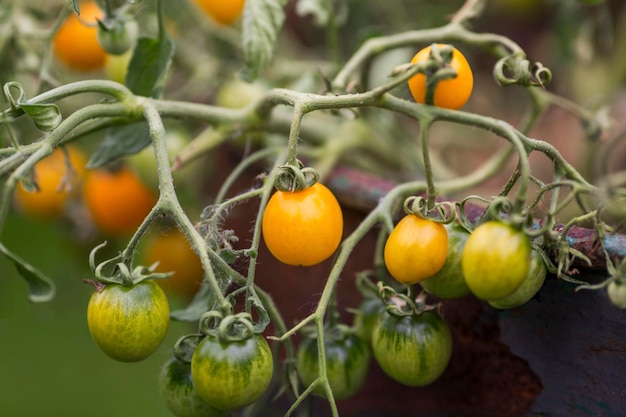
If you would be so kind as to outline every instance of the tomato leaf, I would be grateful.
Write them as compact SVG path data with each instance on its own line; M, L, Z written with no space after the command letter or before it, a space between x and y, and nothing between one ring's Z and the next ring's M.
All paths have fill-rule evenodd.
M287 4L287 0L257 0L255 1L247 1L244 8L243 17L243 33L242 35L246 66L242 76L249 81L256 79L263 68L268 64L272 57L275 43L282 28L285 18L284 8Z
M173 311L169 314L171 318L179 321L190 322L197 322L204 313L212 309L213 301L214 298L211 294L210 286L206 283L202 283L200 288L194 297L194 299L183 309Z
M106 130L105 138L93 154L87 164L87 168L91 169L103 166L119 158L137 153L150 144L151 140L148 123L144 121L124 125L111 127Z
M36 303L49 301L55 296L56 288L53 281L31 265L9 250L2 244L0 242L0 252L12 261L17 271L20 275L27 282L29 295L28 296L30 301Z
M57 127L62 121L62 116L60 110L55 104L47 103L42 103L32 104L28 103L25 92L22 86L17 82L12 81L4 84L4 91L5 95L9 101L11 112L18 116L25 113L35 124L41 131L51 131ZM17 98L14 97L13 90L17 91Z
M158 16L158 34L157 38L141 37L138 39L128 66L128 70L125 81L126 86L135 94L150 97L157 98L161 96L165 79L174 54L174 44L167 33L162 13L161 7L157 4Z

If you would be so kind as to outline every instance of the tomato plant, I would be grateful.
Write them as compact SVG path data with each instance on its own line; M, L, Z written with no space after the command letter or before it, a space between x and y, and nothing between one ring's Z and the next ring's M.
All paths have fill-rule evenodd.
M509 296L519 287L527 276L530 266L531 248L529 238L522 232L505 223L498 221L489 221L478 226L468 238L462 256L462 269L467 284L474 295L485 300L497 300Z
M150 355L159 347L166 335L169 323L169 306L166 296L159 286L152 280L146 280L134 285L108 284L100 291L95 291L89 301L87 311L87 319L89 330L94 340L101 350L113 359L124 362L133 362L142 360Z
M359 336L353 329L343 328L329 330L324 340L326 363L326 374L335 399L338 400L350 397L356 393L363 385L369 368L370 352L366 341ZM319 377L319 358L318 341L316 337L307 337L302 340L297 350L297 364L300 378L305 387L310 385ZM322 386L318 385L313 391L317 394L327 396Z
M303 190L294 192L277 190L270 199L263 214L262 223L263 236L265 243L272 255L285 264L297 266L309 266L317 264L329 258L336 250L341 240L343 232L343 216L341 208L335 197L327 187L320 183L317 183Z
M531 258L527 276L519 287L511 294L502 299L490 300L489 304L493 307L501 309L507 309L521 306L533 298L539 291L543 285L547 274L547 269L543 260L536 250L531 251Z
M385 373L395 380L405 385L412 386L425 386L437 379L446 370L452 351L452 338L450 330L447 324L436 311L425 311L418 314L400 315L384 313L374 329L372 338L373 352L374 357Z
M104 168L93 170L89 173L83 184L83 200L93 220L100 231L107 235L114 236L120 236L132 233L141 223L156 203L156 198L153 191L140 181L137 175L126 166L113 171Z
M227 1L215 0L194 0L195 2L206 14L217 22L224 25L231 25L239 18L242 13L245 4L245 0L231 0Z
M178 228L174 228L158 233L151 235L143 248L143 263L147 265L152 265L158 261L158 265L153 272L173 272L173 275L166 279L156 281L165 291L188 298L192 297L198 289L203 278L203 269L197 254L192 249L185 235Z
M60 148L55 149L53 153L35 165L32 175L36 185L36 190L30 191L21 182L16 190L14 200L17 209L27 215L39 218L52 219L57 219L61 216L69 201L78 196L85 172L86 157L82 150L74 146L65 146L66 153Z
M408 85L412 95L416 102L430 104L441 107L452 109L460 109L469 99L473 89L473 74L470 66L464 55L458 49L453 48L449 60L443 57L445 64L445 68L452 68L457 74L452 78L446 78L437 81L431 103L427 97L428 91L428 86L432 81L433 75L427 70L425 74L419 73L409 79ZM428 60L431 54L432 46L428 46L421 50L412 58L411 63L422 63ZM443 45L439 45L439 49L442 49Z
M94 71L103 67L106 59L106 53L99 43L98 38L97 20L103 18L103 12L95 2L88 1L79 3L80 11L80 17L72 12L61 26L55 36L52 42L54 54L63 64L72 69L85 72Z
M269 385L273 372L273 360L270 348L264 337L257 334L243 340L227 341L221 341L216 335L207 335L198 345L193 355L191 364L192 378L198 394L210 405L221 410L234 410L253 403L261 397Z
M169 410L177 417L222 417L226 415L226 412L217 409L209 405L200 397L195 389L191 373L191 364L174 357L166 362L163 366L159 375L159 391L162 399Z
M448 238L448 250L445 262L441 269L429 278L419 282L420 284L428 293L440 298L458 298L469 294L469 290L464 277L461 264L462 255L469 233L459 225L454 224L445 226Z
M385 264L391 275L398 281L404 284L415 284L433 275L442 268L446 260L448 248L448 236L444 226L434 221L425 219L413 214L408 214L394 227L386 242L384 249L384 256Z

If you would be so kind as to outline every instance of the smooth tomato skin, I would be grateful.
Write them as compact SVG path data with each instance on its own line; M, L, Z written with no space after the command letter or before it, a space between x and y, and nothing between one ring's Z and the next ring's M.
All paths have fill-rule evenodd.
M335 399L340 400L353 396L362 386L365 381L369 367L371 355L367 342L355 333L348 331L341 337L335 337L328 335L324 338L326 357L327 377ZM306 388L318 378L319 368L317 338L307 338L303 339L298 347L296 359L300 378ZM313 392L318 395L327 396L322 386L317 386Z
M67 145L66 147L71 167L75 175L70 177L69 189L60 189L68 174L67 160L63 151L59 148L55 149L52 154L38 162L34 168L34 174L39 190L35 192L27 191L20 181L15 191L14 204L19 211L35 218L46 219L57 219L62 215L67 203L79 193L81 181L85 178L87 158L79 148Z
M194 0L195 2L206 14L217 22L223 25L231 25L239 18L242 13L245 4L245 0Z
M87 315L88 326L93 339L103 352L113 359L123 362L135 362L144 359L152 354L161 344L167 333L169 322L169 306L167 298L161 288L153 280L145 280L131 287L115 284L108 285L100 292L93 292L88 304Z
M533 249L531 256L530 267L527 276L520 286L511 294L503 299L493 300L488 302L492 307L500 309L508 309L520 306L532 299L540 290L544 282L547 275L547 269L540 255Z
M621 282L613 281L607 286L607 293L610 300L615 307L622 309L626 309L626 284Z
M116 171L109 171L105 169L97 169L90 172L84 182L83 189L83 200L95 224L102 233L113 237L124 236L134 232L156 204L156 195L151 189L141 182L135 173L125 166Z
M251 404L261 397L268 387L272 377L273 369L273 358L269 345L263 336L257 334L243 341L220 342L216 336L208 335L199 343L192 357L191 368L193 382L199 395L210 405L221 410L234 410Z
M454 48L449 66L456 70L457 74L456 78L442 80L437 83L434 96L434 105L438 107L453 109L459 109L468 101L471 95L473 87L473 74L470 66L466 58L458 49ZM416 102L424 104L426 101L426 84L427 78L425 74L419 73L409 79L408 84L411 94ZM429 58L431 50L431 45L419 51L412 59L410 63L416 63L425 61Z
M159 393L167 408L177 417L222 417L226 415L224 411L216 409L205 402L198 394L194 386L191 374L191 363L181 361L176 358L172 358L164 364L159 375Z
M462 269L467 284L473 294L477 297L484 300L497 300L509 296L519 287L527 276L530 267L531 247L529 238L523 233L504 223L494 220L481 224L472 232L467 241L462 256Z
M425 386L437 379L444 371L448 365L452 350L452 338L450 330L446 322L434 311L427 311L416 315L399 317L388 313L383 314L374 329L372 341L374 357L385 373L395 380L407 386Z
M79 71L88 72L100 69L104 66L106 58L106 53L101 46L98 39L97 19L104 19L104 13L95 2L80 2L80 18L72 11L61 26L52 41L53 51L56 57L68 67Z
M373 330L380 316L385 312L386 306L384 302L378 297L371 296L364 299L359 305L358 310L354 317L353 326L358 335L371 346Z
M448 237L448 251L445 263L441 269L432 276L420 282L421 287L430 294L440 298L449 299L462 297L470 293L469 288L466 283L463 274L461 264L462 255L469 233L458 224L445 225Z
M262 218L262 231L265 244L274 257L283 263L295 266L309 266L317 264L329 258L336 250L340 244L343 232L343 216L341 208L336 198L328 188L320 183L316 184L302 191L290 192L276 191L269 200Z
M448 247L448 236L445 228L442 224L422 218L413 214L407 214L394 228L387 239L384 249L384 260L389 273L399 282L405 284L414 284L432 276L441 269L446 260Z
M185 235L178 228L173 228L150 236L142 249L143 257L143 264L150 266L156 262L160 262L154 272L175 272L168 278L156 281L166 292L189 298L197 292L203 279L203 268L198 256L191 247Z

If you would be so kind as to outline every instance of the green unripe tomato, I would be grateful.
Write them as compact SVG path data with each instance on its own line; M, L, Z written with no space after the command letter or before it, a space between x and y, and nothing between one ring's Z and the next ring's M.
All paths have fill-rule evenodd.
M465 229L458 225L454 224L446 225L446 229L448 234L448 252L445 263L439 271L429 278L420 282L420 285L429 293L437 297L447 299L463 297L470 292L464 277L461 264L463 250L469 234Z
M136 21L132 20L115 20L109 28L99 21L97 35L98 41L101 46L108 54L115 55L121 55L126 52L135 44L138 32L138 26Z
M370 345L371 343L373 330L379 317L385 312L386 306L380 298L372 296L364 299L359 306L354 318L353 326L358 335Z
M224 417L227 413L217 409L209 405L200 397L195 389L191 375L191 364L172 358L164 364L159 375L159 392L167 408L177 417Z
M615 306L621 309L626 309L626 284L622 282L615 280L610 283L607 288L607 292L610 300Z
M238 78L232 78L225 81L217 92L216 101L216 105L227 108L234 109L242 108L251 103L261 98L267 90L258 84L246 82Z
M535 296L541 288L545 280L547 274L547 270L542 258L534 249L531 255L530 268L526 278L518 288L511 294L504 298L496 300L488 301L492 307L500 309L509 309L523 305Z
M437 379L444 371L448 365L452 350L452 337L451 332L447 324L436 311L432 310L415 315L403 316L398 316L385 312L374 328L372 339L373 353L376 360L385 373L395 380L407 386L425 386Z
M365 381L369 367L370 353L367 343L352 330L348 330L340 335L327 334L324 339L326 358L326 368L328 380L334 396L336 400L347 398L355 394L362 386ZM297 362L300 378L304 385L308 386L318 378L319 372L319 364L317 338L304 338L298 347ZM313 392L319 395L326 396L322 386L318 385Z

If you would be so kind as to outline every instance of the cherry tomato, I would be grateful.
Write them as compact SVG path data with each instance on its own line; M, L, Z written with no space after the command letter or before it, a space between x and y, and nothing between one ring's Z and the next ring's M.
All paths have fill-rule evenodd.
M403 316L398 316L385 312L374 328L372 343L374 357L385 373L395 380L407 386L425 386L437 379L444 371L448 365L452 350L452 338L450 330L447 324L436 311L432 310L418 314Z
M105 75L106 79L117 82L124 85L129 63L132 57L132 50L129 50L124 53L120 55L107 54L104 70Z
M380 297L372 296L364 299L360 304L357 312L355 316L353 325L357 334L371 346L372 336L373 330L376 323L379 318L385 310L386 306Z
M489 303L492 307L500 309L508 309L520 306L532 299L540 290L545 280L547 274L547 270L542 258L534 249L531 254L531 259L528 274L522 283L513 293L506 297L501 299L489 301Z
M458 224L445 225L448 237L448 250L446 260L442 268L432 276L420 282L420 285L429 293L440 298L458 298L466 295L470 292L463 275L461 264L463 250L468 237L469 233Z
M160 345L166 335L169 323L169 306L166 296L160 287L151 280L145 280L135 285L127 286L116 284L109 284L100 292L93 292L88 304L87 315L88 326L93 339L103 352L112 358L124 362L134 362L144 359L153 353Z
M174 358L172 358L164 364L159 375L159 381L160 395L168 409L177 417L222 417L226 415L224 411L216 409L205 402L197 393L194 386L191 374L191 364Z
M75 70L87 72L103 68L106 58L106 53L102 48L98 40L97 30L97 20L104 18L104 13L95 2L89 1L79 3L80 11L80 17L72 12L63 23L54 37L52 43L54 55L68 67Z
M452 54L452 59L447 65L455 70L457 74L455 78L441 80L436 84L433 103L435 106L452 109L459 109L468 101L471 95L473 87L473 74L469 64L465 57L458 49L454 48ZM419 73L409 79L408 86L415 101L419 103L426 103L427 81L427 75ZM411 63L425 62L429 57L432 48L429 46L419 51L412 59ZM440 44L439 47L445 46Z
M527 276L530 266L531 246L528 236L511 226L499 221L489 221L478 226L468 238L462 256L462 269L467 284L473 294L477 297L484 300L497 300L509 296L519 287Z
M270 348L264 337L258 334L241 341L220 341L216 336L208 335L198 344L192 358L191 366L193 382L199 395L210 405L221 410L234 410L253 403L265 392L271 380L273 371L273 360Z
M58 219L63 213L64 209L69 201L78 195L80 184L84 177L86 171L85 167L87 159L80 149L70 145L66 146L69 162L61 148L55 149L52 154L38 162L34 168L34 177L39 190L30 193L20 182L16 189L14 202L18 210L32 217L46 219Z
M114 23L111 28L107 29L98 25L97 38L102 48L107 54L114 55L121 55L130 50L135 43L138 32L138 26L136 21L130 19L126 20L119 20Z
M608 285L607 289L607 293L611 302L613 303L613 305L621 309L626 309L626 284L621 281L614 280Z
M448 243L448 238L446 230L442 224L422 218L413 214L408 214L395 226L388 238L384 250L384 260L389 273L398 281L404 284L415 284L433 275L442 268L447 257Z
M152 209L156 202L156 197L153 191L140 181L136 174L127 167L123 167L115 171L110 171L106 169L98 169L91 171L84 182L83 189L83 200L92 218L99 230L105 234L113 237L126 235L135 231Z
M173 228L163 232L149 236L148 240L143 248L143 260L142 264L149 265L159 262L154 272L175 272L170 278L157 280L157 283L167 292L190 298L196 293L203 279L203 269L200 261L197 255L191 247L185 235L178 228Z
M330 332L325 335L324 341L326 357L326 367L327 377L335 399L338 400L347 398L355 394L362 386L365 381L369 367L370 353L367 343L351 329L335 334ZM317 338L305 337L299 345L297 353L297 364L301 381L306 388L317 379L319 374L319 364ZM313 392L326 397L325 391L319 384Z
M217 22L224 25L231 25L241 16L244 7L245 0L230 0L226 1L222 0L194 0L195 2L206 14Z
M297 266L309 266L317 264L329 258L336 250L341 240L343 231L343 217L341 208L335 197L329 189L320 183L316 184L302 191L291 192L277 191L271 197L264 212L262 220L262 230L265 243L272 255L285 264Z

